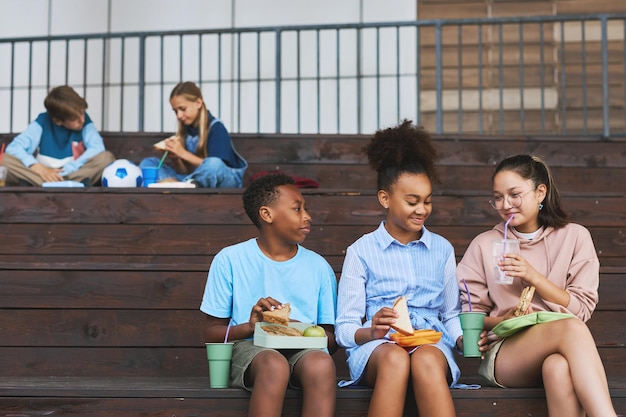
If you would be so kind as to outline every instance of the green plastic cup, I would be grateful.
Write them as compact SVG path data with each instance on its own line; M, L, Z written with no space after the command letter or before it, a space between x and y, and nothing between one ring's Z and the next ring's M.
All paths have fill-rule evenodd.
M480 339L480 334L484 327L485 312L460 312L460 319L461 325L463 332L463 353L465 357L481 357L481 353L479 349L478 342Z
M207 358L209 363L210 388L228 388L229 382L233 342L221 343L206 343Z

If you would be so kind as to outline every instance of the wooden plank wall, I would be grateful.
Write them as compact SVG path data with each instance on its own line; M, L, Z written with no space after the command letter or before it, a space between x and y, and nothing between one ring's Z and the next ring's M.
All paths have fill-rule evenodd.
M205 318L198 309L210 261L221 248L256 235L241 206L241 190L210 190L108 189L102 188L49 190L29 187L0 187L0 313L0 416L53 414L61 416L84 415L103 417L111 415L132 416L210 415L217 408L225 415L244 416L248 394L240 390L210 391L207 382L207 366L201 331ZM436 137L443 183L435 187L434 210L427 226L451 240L459 258L474 236L499 221L487 202L493 164L513 152L528 152L540 155L553 166L569 212L592 232L602 264L599 306L589 324L605 363L615 403L621 414L626 413L626 351L622 335L626 333L625 309L622 296L626 277L625 255L626 193L620 181L626 174L626 141L594 138L506 137ZM313 218L313 228L304 245L324 255L339 277L346 247L363 234L374 229L385 215L375 196L375 179L361 151L368 136L336 136L234 135L235 146L249 159L251 173L276 168L317 179L323 188L303 191ZM452 392L460 417L479 415L515 416L524 415L546 416L542 390L485 390ZM136 161L151 153L154 134L106 134L105 143L116 155ZM348 416L364 415L371 392L365 389L339 390L338 414ZM288 393L285 416L298 416L301 398L296 391ZM460 358L465 377L476 378L477 360ZM340 377L348 376L343 353L334 355ZM408 405L406 415L415 415L414 406Z

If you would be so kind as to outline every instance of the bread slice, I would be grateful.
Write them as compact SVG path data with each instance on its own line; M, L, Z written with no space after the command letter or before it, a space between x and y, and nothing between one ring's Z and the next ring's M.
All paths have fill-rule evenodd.
M154 144L153 145L154 148L158 150L164 151L166 150L165 141L168 139L164 139Z
M399 316L395 324L392 324L391 327L398 332L408 336L413 335L414 331L411 322L407 304L406 297L402 296L396 299L393 305L393 309L399 314Z
M529 307L533 298L535 290L534 285L529 287L525 287L523 291L516 309L514 312L514 316L517 317L525 314Z
M291 308L289 303L285 303L281 309L268 310L262 312L263 320L265 322L272 323L281 324L288 327Z
M275 324L268 325L264 325L260 326L268 335L275 336L303 337L304 336L303 332L293 327L286 326Z

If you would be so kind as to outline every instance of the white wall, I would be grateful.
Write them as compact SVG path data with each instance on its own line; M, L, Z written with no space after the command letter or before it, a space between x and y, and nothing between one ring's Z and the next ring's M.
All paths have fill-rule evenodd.
M417 0L262 0L70 0L0 0L0 39L30 36L115 33L126 32L231 28L412 20L416 17ZM43 109L43 99L49 87L67 83L75 87L89 102L89 114L103 130L136 130L138 126L138 90L132 86L139 78L138 62L139 44L136 38L129 38L123 43L119 40L104 42L100 39L51 43L49 73L47 44L43 42L7 44L0 43L0 109L13 109L12 120L9 111L0 111L0 132L19 131ZM145 131L173 130L175 125L167 99L172 86L181 79L201 82L207 105L234 131L275 131L275 84L271 80L260 84L244 83L239 86L223 81L235 77L272 79L276 72L274 56L276 41L272 33L265 33L259 41L262 52L261 63L257 66L257 40L254 34L241 36L241 52L236 37L220 36L222 54L217 56L218 39L216 35L202 37L202 49L198 37L166 38L162 46L159 37L147 38L146 45ZM356 101L356 82L348 79L341 82L322 82L320 88L320 115L322 131L356 131L359 107ZM296 132L298 115L317 113L318 86L312 81L300 83L300 102L296 100L297 83L288 81L281 85L283 106L281 130ZM303 32L300 36L300 76L314 76L317 48L315 32ZM336 70L337 38L333 31L320 33L321 74L331 75ZM281 69L283 77L297 75L297 36L293 32L282 36L283 59ZM342 35L340 46L341 76L354 76L355 40L349 35ZM396 121L395 97L389 97L390 103L381 103L381 108L389 110L384 120ZM364 69L367 73L374 65L372 48L362 47ZM376 120L371 113L374 109L364 105L361 116L368 130ZM383 48L382 67L396 61L389 48ZM316 117L302 123L300 131L317 131ZM337 88L346 99L340 100L341 120L336 117ZM363 94L369 96L375 92L375 86L364 82ZM181 44L184 61L181 68L179 61ZM104 81L112 86L104 90L99 87ZM161 47L166 63L161 67ZM117 85L132 84L123 90ZM242 63L236 66L239 55Z

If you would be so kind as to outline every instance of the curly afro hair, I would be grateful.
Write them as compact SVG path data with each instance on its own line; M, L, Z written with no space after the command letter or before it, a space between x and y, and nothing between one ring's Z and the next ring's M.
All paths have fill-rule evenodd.
M271 206L278 198L278 186L294 184L293 178L284 174L268 174L257 179L250 184L244 192L242 198L245 211L255 226L260 230L261 224L259 216L259 209L263 206Z
M370 141L362 150L367 154L370 166L378 173L377 189L389 191L402 173L425 174L432 183L441 183L433 162L438 159L438 153L433 145L430 135L422 127L414 125L411 120L403 120L401 124L395 127L378 130Z

